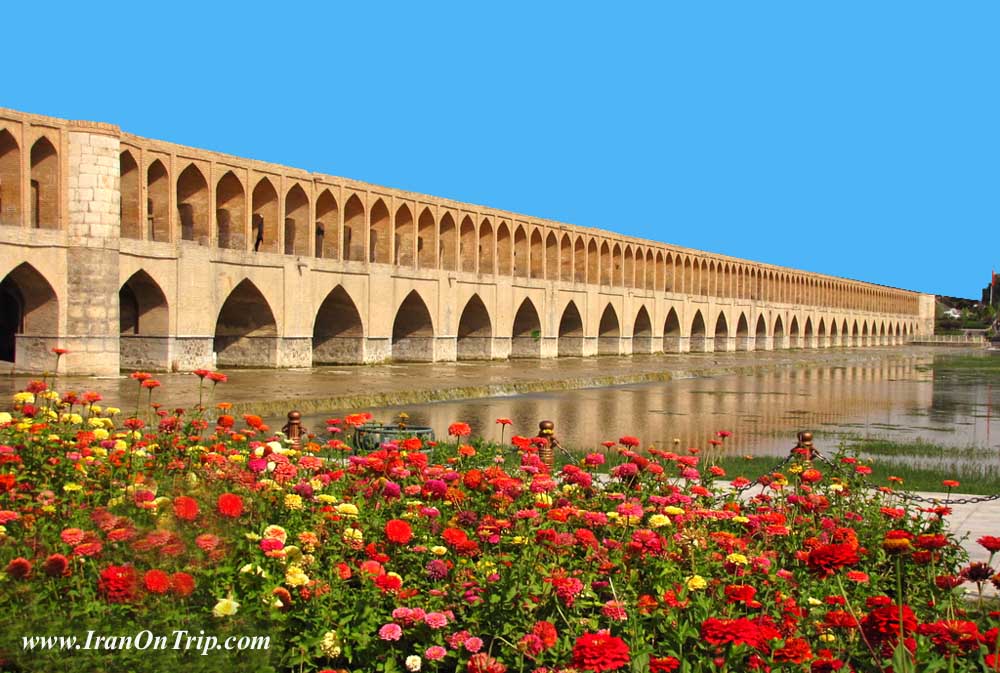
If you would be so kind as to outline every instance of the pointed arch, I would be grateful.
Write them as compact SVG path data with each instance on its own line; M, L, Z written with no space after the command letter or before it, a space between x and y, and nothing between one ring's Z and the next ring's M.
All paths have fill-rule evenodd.
M870 337L869 332L869 325L867 320L862 321L861 338L861 346L867 347L871 345Z
M344 209L344 219L342 239L342 245L343 257L345 261L354 261L363 262L365 258L365 207L357 194L352 194L346 201Z
M789 330L789 348L801 348L801 341L800 326L797 317L793 315L791 319Z
M558 338L557 353L559 357L570 356L582 356L584 336L583 323L580 313L575 303L571 300L564 309L560 320Z
M489 360L492 356L492 323L488 310L478 294L473 294L466 304L460 316L457 333L457 360Z
M558 280L565 282L572 282L573 278L573 249L572 242L568 233L564 233L560 239L559 250L559 273Z
M478 273L492 275L495 273L494 266L494 247L495 245L492 225L488 219L483 219L480 224L478 238Z
M616 242L612 249L612 286L617 287L623 287L624 280L623 257L622 247Z
M631 288L635 286L635 266L633 249L631 245L626 245L624 253L623 286L627 288Z
M272 183L267 177L263 177L257 183L252 193L252 234L254 241L254 251L275 253L279 252L279 203L278 194Z
M392 335L392 359L398 361L418 361L429 362L434 360L434 330L432 318L425 302L416 290L412 290L399 305L394 319Z
M620 355L621 333L619 321L617 314L613 306L609 303L605 308L601 317L598 330L598 355Z
M840 332L839 332L837 320L835 318L830 321L830 326L829 345L832 347L836 347L841 345L840 338Z
M125 369L169 370L169 309L166 297L158 283L144 270L138 270L119 288L119 348L120 366Z
M671 290L668 286L669 271L672 265L669 259L669 254L666 259L661 251L657 251L655 258L655 285L653 289L658 292L662 292Z
M528 239L524 225L518 224L514 231L513 256L513 276L521 278L525 278L529 277L531 264L528 243Z
M392 229L389 210L382 198L377 198L370 208L369 217L369 245L368 250L369 254L368 263L390 264L392 260L391 253Z
M246 218L246 197L242 182L232 171L227 171L223 177L218 181L216 188L216 239L218 248L245 250L246 246L245 226Z
M316 202L314 254L318 258L339 260L340 256L339 207L336 199L329 189L324 189L320 194Z
M737 324L735 346L735 350L740 351L748 351L753 350L753 342L751 339L749 331L749 323L746 314L741 311Z
M424 207L419 215L417 227L417 267L423 269L437 269L439 252L438 233L438 227L433 213L429 207Z
M855 318L853 325L851 333L851 341L850 345L856 347L861 346L861 337L859 325L857 320Z
M679 319L675 308L671 307L668 312L664 325L663 334L663 351L667 353L679 353L682 349L682 337Z
M533 303L529 298L525 298L521 303L515 315L512 328L511 358L539 358L541 354L541 340L542 336L541 325L538 313Z
M209 245L210 235L209 200L210 202L208 183L202 172L194 163L190 163L180 174L177 181L176 199L181 240L193 241L201 245Z
M462 219L459 231L459 238L461 270L466 272L475 273L478 260L478 245L476 228L472 219L467 215Z
M654 260L652 250L647 249L645 263L645 277L644 288L648 291L655 291L659 289L659 285L657 283L657 273L659 266Z
M119 162L120 186L120 234L121 238L142 239L142 223L141 178L138 164L130 151L126 150L120 153ZM0 193L3 189L3 179L2 158L0 158ZM0 218L2 218L5 205L0 201ZM0 146L0 155L4 152Z
M497 267L497 274L504 276L512 276L512 251L510 230L506 221L501 221L497 227L496 235Z
M392 263L397 266L414 267L414 247L415 243L414 232L414 220L410 208L404 203L397 209L394 218L394 233L392 251L393 259Z
M632 354L646 354L652 352L652 340L653 336L651 320L645 306L640 306L639 310L633 323L632 338Z
M725 316L724 312L720 311L715 325L714 338L714 350L718 352L725 352L730 350L730 344L728 323Z
M544 251L542 235L538 227L533 227L530 237L530 277L533 279L540 279L544 278Z
M825 348L829 346L829 336L827 332L825 319L822 316L818 322L816 347Z
M681 277L682 284L677 291L685 293L689 295L696 294L696 280L695 275L696 269L693 267L691 258L685 255L683 265L683 269Z
M30 222L32 227L38 229L60 229L60 162L57 150L47 137L42 136L32 146L30 154L30 175L31 197L29 203L31 215Z
M283 248L284 254L289 255L303 256L309 254L309 236L310 206L309 199L302 187L296 183L287 192L285 198L285 212L283 238L284 243Z
M57 343L59 311L58 298L51 284L34 266L25 262L12 269L0 282L0 360L14 363L18 369L40 371L51 366L51 354L48 349Z
M634 288L641 290L645 289L645 277L646 273L645 254L644 250L640 247L634 248L635 265Z
M812 348L816 347L814 340L814 332L811 317L807 316L805 322L803 330L803 340L802 347L807 348Z
M754 350L772 350L774 344L768 334L767 323L764 314L760 313L755 327L754 346Z
M689 348L691 352L709 352L709 342L706 336L706 327L704 319L700 310L697 310L693 317L689 334Z
M170 180L164 164L157 158L149 166L147 170L147 189L146 216L147 236L149 240L160 242L167 242L171 241L169 222L169 202Z
M575 241L573 254L574 266L574 276L573 280L578 283L587 283L587 256L586 247L582 236L578 236Z
M590 284L598 284L600 281L600 262L597 244L595 239L590 238L587 247L587 263L586 282Z
M611 250L607 241L603 241L600 248L600 285L612 286L612 268Z
M457 248L458 242L456 225L452 216L449 212L445 212L440 221L439 228L439 263L441 269L453 271L458 271L458 266Z
M781 315L777 315L775 319L772 331L772 343L775 350L788 348L788 344L785 333L784 326Z
M545 242L545 276L547 280L554 280L558 281L560 274L559 245L557 237L555 233L550 231L546 237Z
M277 326L273 312L265 297L252 281L244 279L231 291L220 309L216 323L213 348L218 366L241 367L275 367L277 363Z
M360 314L355 303L342 285L337 285L326 295L315 315L312 336L312 361L314 365L335 364L359 364L364 362L364 330Z
M23 213L21 193L22 185L22 164L20 147L13 135L7 129L1 129L0 134L0 225L6 225L19 226L22 222Z

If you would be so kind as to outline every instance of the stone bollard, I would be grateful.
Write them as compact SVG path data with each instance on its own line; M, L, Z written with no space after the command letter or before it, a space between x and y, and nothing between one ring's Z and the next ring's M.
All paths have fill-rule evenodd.
M301 450L303 429L301 423L301 412L293 410L287 413L288 421L282 430L291 443L292 448L296 450Z
M539 456L543 463L548 467L551 473L554 469L554 443L558 443L554 435L554 422L547 420L539 421L539 436L547 440L546 444L539 448Z
M813 460L816 456L816 450L813 443L813 433L808 431L800 431L797 435L798 442L795 449L805 449L807 452L806 456L809 460Z

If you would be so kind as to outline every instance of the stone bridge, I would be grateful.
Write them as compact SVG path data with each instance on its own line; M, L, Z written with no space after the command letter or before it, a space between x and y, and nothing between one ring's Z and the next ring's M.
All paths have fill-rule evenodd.
M121 369L182 370L216 366L299 367L326 364L577 356L895 345L933 332L934 297L914 292L738 259L330 176L134 136L110 124L63 120L0 109L0 358L23 372L53 368L52 347L67 348L59 369L68 373L117 374Z

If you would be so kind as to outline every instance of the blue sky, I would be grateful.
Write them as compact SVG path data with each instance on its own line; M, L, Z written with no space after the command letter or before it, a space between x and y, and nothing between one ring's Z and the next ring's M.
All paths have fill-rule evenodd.
M998 83L1000 2L862 2L520 3L315 3L239 3L227 8L210 3L76 5L46 12L44 24L26 2L5 7L4 51L16 64L5 70L0 106L64 117L112 122L133 133L761 261L939 294L977 297L993 266L999 266L1000 100Z

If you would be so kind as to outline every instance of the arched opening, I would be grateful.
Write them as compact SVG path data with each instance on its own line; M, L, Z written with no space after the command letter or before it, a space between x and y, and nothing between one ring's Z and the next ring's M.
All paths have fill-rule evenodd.
M624 259L623 283L624 287L631 288L635 286L635 269L633 253L631 246L625 246Z
M392 340L392 359L398 361L430 362L434 360L434 330L430 313L425 303L415 289L406 296L397 310L393 325Z
M861 345L866 347L871 345L869 337L869 327L867 321L865 321L862 326L861 337Z
M583 356L584 335L582 318L574 302L570 301L564 310L559 325L557 352L559 357L570 356Z
M314 253L317 258L332 259L336 260L340 259L339 213L338 203L331 192L325 189L318 197L316 205L316 213Z
M315 318L312 340L312 361L314 365L333 364L359 364L364 362L364 333L361 318L356 305L342 285L338 285L327 294L320 306Z
M653 337L650 317L645 307L641 306L636 316L633 327L632 344L632 352L635 354L647 354L652 352Z
M393 245L393 264L410 267L414 266L414 223L412 213L407 205L403 204L396 210Z
M530 277L533 279L540 279L544 278L544 257L542 236L538 228L532 230L530 238Z
M671 307L665 320L662 341L663 339L663 352L668 353L678 353L682 352L682 334L679 319L675 309Z
M288 191L285 198L284 243L284 253L288 255L304 256L309 254L308 248L309 244L308 236L310 217L310 205L308 197L300 185L295 184Z
M676 291L688 294L695 294L695 285L694 270L690 257L684 257L683 270L681 278L681 284Z
M21 157L20 148L13 135L8 130L0 130L0 224L17 226L21 224L22 218L21 193Z
M587 279L587 258L586 247L582 237L577 237L574 247L574 280L579 283L586 283Z
M644 251L640 248L635 248L635 268L634 287L638 289L645 289L645 258Z
M712 277L711 268L706 261L702 260L700 264L699 275L699 293L703 296L710 296L711 294Z
M669 254L665 257L662 252L657 251L655 264L656 268L655 290L661 292L672 291L672 285L670 276L673 268L671 258Z
M389 211L383 200L380 198L375 201L370 210L369 247L369 263L391 264L391 238L392 234Z
M793 316L791 320L789 331L789 348L801 348L800 329L797 316Z
M260 290L248 279L244 279L234 288L225 301L218 315L213 346L218 366L241 367L275 367L277 363L277 327L273 312Z
M521 303L515 315L512 331L511 358L539 358L541 354L541 325L539 317L534 305L530 299L526 298Z
M475 226L471 218L467 216L463 218L460 228L460 249L461 269L462 271L474 273L476 271L478 244Z
M838 326L836 319L833 319L830 324L830 333L829 344L832 348L840 345L840 336Z
M163 163L159 160L154 160L150 165L147 171L147 206L146 210L147 224L147 236L149 240L160 242L170 242L169 209L169 198L170 182L168 173Z
M619 322L617 314L613 306L608 304L602 314L599 325L598 334L598 355L616 355L620 354L621 339L621 334Z
M559 280L559 247L557 237L553 232L549 232L546 238L545 250L546 260L545 276L547 280Z
M706 337L706 325L700 310L697 310L693 318L689 339L690 352L707 352L710 350L709 345L711 343Z
M144 271L140 270L131 276L119 289L119 314L120 332L119 336L120 368L127 369L168 370L170 365L169 350L169 312L166 298L160 286Z
M590 238L587 248L587 267L586 282L597 285L600 281L599 272L599 255L596 241Z
M344 261L365 261L365 208L358 196L353 193L346 201L344 209L344 220L342 238L342 248Z
M611 250L607 240L601 243L600 256L600 285L612 286L612 265Z
M523 227L518 225L515 230L514 235L513 258L514 276L524 278L529 277L530 263L527 236Z
M120 234L121 238L142 239L142 221L141 180L139 168L137 163L129 151L123 151L120 155L120 221L121 225ZM0 165L0 191L3 185L2 165ZM2 164L2 157L0 157L0 164Z
M622 252L620 245L616 243L612 249L612 267L611 265L612 280L611 285L615 287L623 287Z
M785 336L784 326L780 315L776 317L772 334L773 349L784 349L789 347Z
M497 232L497 274L505 276L512 276L511 240L509 227L506 222L502 222L498 225Z
M645 289L649 291L654 291L658 290L660 286L657 283L657 270L659 269L659 265L654 260L652 252L653 251L647 250L645 267Z
M573 280L573 247L569 234L563 234L560 244L560 272L559 279L565 282L569 282Z
M229 171L219 180L216 190L216 205L217 245L221 248L240 250L245 250L246 246L245 228L246 216L246 204L245 193L242 183L233 172Z
M180 175L177 182L176 199L181 236L181 240L194 241L201 245L209 245L210 236L209 215L209 190L207 180L194 163L188 165Z
M32 147L30 154L30 177L31 193L30 208L31 216L30 220L32 228L59 229L59 158L56 149L46 137L40 137Z
M888 345L885 322L880 325L879 338L879 345Z
M450 213L445 212L441 219L439 229L439 257L441 268L445 270L455 271L458 269L456 252L457 246L457 235L455 222Z
M811 317L807 317L805 323L803 331L803 340L802 347L807 348L815 348L813 325L812 324Z
M754 350L771 350L773 346L767 332L767 326L763 313L758 318L755 330L754 345Z
M817 333L817 342L816 346L820 348L825 348L829 346L828 336L824 317L819 319Z
M492 358L492 328L489 314L484 304L478 294L474 294L467 303L460 317L457 335L457 360L486 360Z
M54 290L44 276L28 263L22 263L5 276L0 283L0 360L16 364L17 369L41 371L53 366L50 348L57 343L58 331L58 301Z
M714 350L718 352L724 352L730 350L728 325L724 313L720 311L715 325L714 338Z
M272 184L268 178L262 178L255 187L252 193L252 233L254 241L253 251L279 253L279 206L278 195Z
M749 325L745 314L741 313L739 317L736 332L735 350L740 351L748 351L753 350L753 343L749 334Z
M489 221L485 219L480 223L478 248L479 264L478 270L480 274L494 274L494 249L493 230Z
M437 255L439 251L437 231L437 225L433 214L430 208L426 207L422 210L418 220L417 249L417 268L428 269L437 268Z
M851 334L851 346L857 347L861 345L861 339L860 330L857 322L855 319L853 326Z

